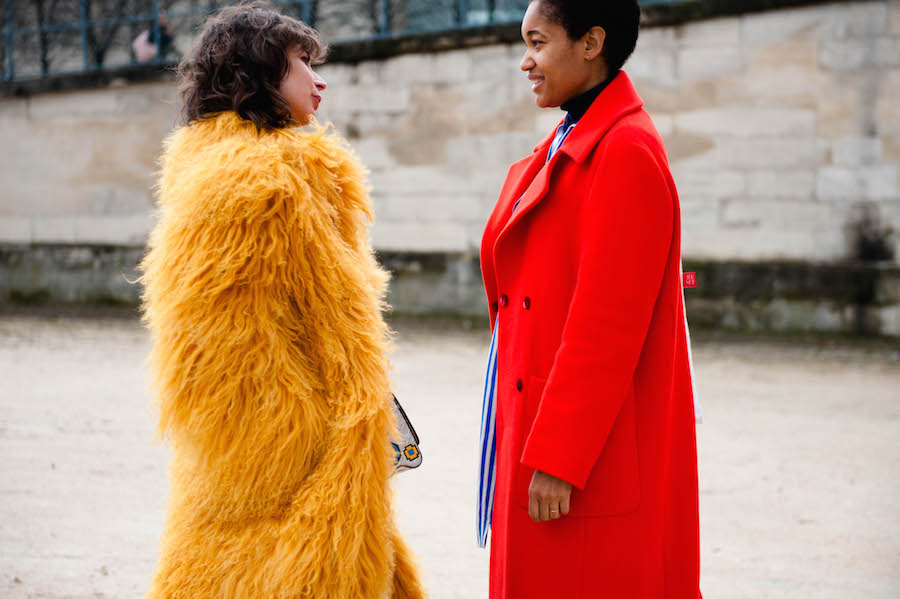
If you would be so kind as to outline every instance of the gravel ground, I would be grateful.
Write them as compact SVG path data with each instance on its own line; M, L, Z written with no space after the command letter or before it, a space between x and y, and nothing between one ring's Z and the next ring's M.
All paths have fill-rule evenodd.
M702 588L707 598L897 598L900 591L900 348L887 344L711 338L696 343L695 356L705 420L699 430L702 545ZM147 337L133 318L66 316L0 315L0 596L7 598L135 598L143 596L154 565L166 502L168 449L153 440L153 418L146 386ZM421 469L397 477L397 518L419 556L433 598L486 598L488 554L474 546L474 469L482 374L488 337L484 330L468 331L458 323L399 322L395 364L396 391L420 433L425 461Z

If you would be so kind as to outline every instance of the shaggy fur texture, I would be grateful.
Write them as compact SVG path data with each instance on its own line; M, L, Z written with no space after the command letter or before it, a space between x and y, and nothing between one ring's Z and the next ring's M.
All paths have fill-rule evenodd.
M160 415L159 432L171 440L175 453L171 469L172 493L158 568L148 597L169 599L282 598L424 598L411 553L394 527L389 479L394 469L387 439L393 428L387 358L389 332L381 316L387 279L369 247L367 226L373 217L362 167L338 138L326 131L259 130L232 112L175 131L166 142L159 188L159 217L143 266L145 321L153 336L152 361Z

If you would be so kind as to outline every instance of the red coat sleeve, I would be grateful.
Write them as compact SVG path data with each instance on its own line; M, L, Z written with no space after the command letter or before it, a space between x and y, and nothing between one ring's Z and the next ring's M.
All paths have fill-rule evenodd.
M583 490L631 385L663 279L674 228L673 201L665 175L649 150L635 141L609 139L590 186L586 216L579 221L581 245L576 282L560 344L535 419L525 444L521 463L567 481Z

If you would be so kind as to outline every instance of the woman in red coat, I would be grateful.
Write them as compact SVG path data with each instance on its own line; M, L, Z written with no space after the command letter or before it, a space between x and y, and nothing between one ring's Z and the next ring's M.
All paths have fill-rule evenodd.
M490 598L495 599L558 598L697 599L699 595L699 540L697 463L690 347L683 302L679 202L661 139L627 75L620 69L636 45L640 11L636 1L532 0L521 26L527 50L521 63L540 107L561 107L568 113L559 127L534 149L534 154L512 165L482 239L481 262L494 336L485 392L479 519L480 543L492 525Z

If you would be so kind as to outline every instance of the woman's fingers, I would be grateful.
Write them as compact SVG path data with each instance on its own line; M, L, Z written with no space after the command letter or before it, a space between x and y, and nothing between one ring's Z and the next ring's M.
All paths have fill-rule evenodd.
M549 508L549 515L551 520L559 519L561 516L561 512L559 500L551 501Z
M570 507L571 484L539 471L535 471L529 489L529 514L532 520L539 523L557 519L569 513Z
M536 522L540 522L540 509L538 500L534 494L530 494L529 499L529 514L532 519Z

